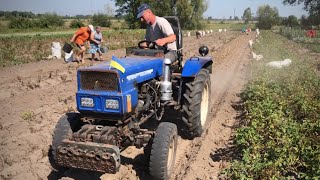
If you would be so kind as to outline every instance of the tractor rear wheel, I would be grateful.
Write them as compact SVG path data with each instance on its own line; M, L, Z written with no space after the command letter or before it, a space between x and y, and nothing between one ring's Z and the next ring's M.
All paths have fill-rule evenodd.
M206 69L201 69L198 75L194 79L194 80L185 84L185 92L183 96L184 98L182 109L183 109L182 119L187 126L186 130L186 134L191 138L197 137L201 136L205 126L207 124L208 116L210 108L210 101L211 85L209 71Z
M72 133L80 128L81 124L80 118L80 114L78 113L68 113L59 119L58 123L56 125L53 136L52 147L52 152L54 161L56 161L56 152L57 148L61 145L62 140L71 138L72 137Z
M174 166L176 154L177 146L177 141L178 137L177 132L177 127L175 124L167 122L162 122L158 127L155 133L155 135L153 141L150 155L149 170L151 176L155 179L167 180L169 178Z

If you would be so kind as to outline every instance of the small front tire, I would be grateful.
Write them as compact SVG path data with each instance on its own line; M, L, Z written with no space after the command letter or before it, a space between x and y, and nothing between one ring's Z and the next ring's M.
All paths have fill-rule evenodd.
M167 122L162 122L158 127L155 133L155 134L152 145L150 156L149 171L151 176L155 179L167 180L170 176L172 171L175 164L175 160L177 147L177 142L178 136L177 131L177 127L175 124Z

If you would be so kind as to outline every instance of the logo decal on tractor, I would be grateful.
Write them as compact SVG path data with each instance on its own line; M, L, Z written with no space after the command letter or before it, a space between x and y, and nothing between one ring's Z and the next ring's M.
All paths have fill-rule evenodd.
M143 76L148 75L152 73L153 73L153 69L148 69L150 70L143 71L138 73L132 74L128 76L127 75L127 80L129 80L129 81L137 78Z

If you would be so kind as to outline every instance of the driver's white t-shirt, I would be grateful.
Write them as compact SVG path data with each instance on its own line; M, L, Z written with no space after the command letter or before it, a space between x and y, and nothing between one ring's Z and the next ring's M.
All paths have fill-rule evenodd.
M172 34L174 34L174 32L170 24L165 18L156 16L156 20L154 24L153 25L149 25L147 26L145 39L152 42L158 39L167 37ZM176 41L173 42L168 44L167 45L167 50L177 50L176 43Z

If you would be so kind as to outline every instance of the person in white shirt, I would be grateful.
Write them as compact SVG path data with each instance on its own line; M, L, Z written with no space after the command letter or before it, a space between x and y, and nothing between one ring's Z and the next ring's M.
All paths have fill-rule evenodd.
M169 58L173 63L177 58L176 36L170 24L165 18L156 16L151 10L149 5L147 4L143 4L138 8L138 12L137 19L140 19L143 23L147 24L145 39L147 41L156 43L156 45L165 47L165 57ZM147 47L146 43L144 46Z

